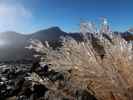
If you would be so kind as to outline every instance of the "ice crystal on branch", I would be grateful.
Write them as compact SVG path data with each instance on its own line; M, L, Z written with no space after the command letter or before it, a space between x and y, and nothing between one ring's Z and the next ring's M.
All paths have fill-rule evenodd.
M81 21L80 26L80 33L85 37L87 37L88 34L92 34L93 32L93 34L97 33L97 29L96 28L95 23L94 23L90 21L91 22L85 21Z
M107 18L103 17L101 20L100 31L100 33L109 33L110 31Z

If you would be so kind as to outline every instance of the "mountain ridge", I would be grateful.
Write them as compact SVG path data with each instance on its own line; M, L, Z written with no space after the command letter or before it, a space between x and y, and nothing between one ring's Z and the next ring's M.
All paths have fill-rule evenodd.
M55 47L59 45L59 41L61 36L69 36L79 41L81 40L81 35L78 33L69 33L62 31L59 27L55 26L56 27L52 27L47 29L40 30L30 34L26 35L12 31L9 31L0 33L0 61L21 60L24 59L29 60L33 59L32 54L33 56L33 52L25 48L25 47L29 45L30 38L31 39L37 39L43 42L47 40L48 41L50 42L52 46L54 45ZM124 32L126 33L121 33L121 35L124 39L130 41L128 40L133 40L133 35L128 32ZM118 33L119 35L119 32Z

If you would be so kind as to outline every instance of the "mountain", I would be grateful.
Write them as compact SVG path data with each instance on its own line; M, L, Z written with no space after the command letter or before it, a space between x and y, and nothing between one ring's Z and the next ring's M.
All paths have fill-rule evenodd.
M58 43L54 41L58 41L61 35L62 36L66 36L64 35L68 33L63 32L60 28L56 27L51 27L53 28L49 28L45 30L41 30L36 32L29 35L23 35L19 33L11 31L0 33L0 61L8 61L25 60L32 60L33 58L33 52L25 48L25 47L29 45L30 38L31 39L37 39L43 42L46 40L52 42L51 46L52 45L58 45Z
M47 40L48 42L49 40L50 45L54 48L61 45L59 40L60 40L61 35L62 36L68 36L73 38L78 41L82 41L82 36L78 33L67 33L63 31L58 27L52 27L50 28L38 31L28 35L23 35L19 33L11 31L5 32L0 33L0 61L12 61L33 60L33 51L31 51L25 48L25 47L29 45L30 38L31 39L37 39L43 42ZM114 33L117 34L121 34L121 36L125 39L129 41L129 40L133 40L133 34L127 31L127 32L122 33L118 32Z
M28 39L28 36L19 34L19 33L9 31L7 32L0 33L0 61L13 60L18 60L24 58L28 57L26 56L30 54L31 53L24 48L27 44L28 42L27 43Z
M34 33L32 33L30 37L33 39L38 39L43 41L46 40L50 41L54 41L58 40L60 36L65 36L67 33L63 31L58 27L52 27L50 28L49 28L45 30L41 30Z
M132 32L127 31L121 34L123 38L127 41L133 41L133 36Z

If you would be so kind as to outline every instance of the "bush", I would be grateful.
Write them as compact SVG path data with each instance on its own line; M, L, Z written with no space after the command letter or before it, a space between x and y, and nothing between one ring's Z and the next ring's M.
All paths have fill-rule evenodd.
M47 41L44 46L40 41L34 40L36 41L31 41L32 45L31 44L30 49L33 49L37 51L37 52L41 52L41 63L44 63L51 64L50 69L57 71L57 72L70 71L68 83L74 88L78 88L86 90L93 95L99 100L132 100L133 96L133 57L132 44L127 42L119 36L113 35L110 36L108 33L108 38L109 36L110 40L101 34L99 37L93 36L96 38L94 39L86 39L82 42L78 42L70 37L66 37L62 39L62 47L54 50L49 46ZM98 39L98 42L96 42L96 39Z

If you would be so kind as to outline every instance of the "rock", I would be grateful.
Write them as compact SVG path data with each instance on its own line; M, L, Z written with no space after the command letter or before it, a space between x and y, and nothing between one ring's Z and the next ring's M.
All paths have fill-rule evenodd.
M5 77L1 77L2 82L3 81L6 81L8 79Z
M59 72L55 72L54 70L50 70L52 71L48 72L48 78L52 81L60 80L64 80L64 78L63 74Z
M95 97L85 90L77 90L76 93L76 97L77 99L75 100L97 100Z
M34 92L34 97L37 98L43 97L48 90L48 88L47 88L43 85L39 84L35 84L33 87L34 91L33 94Z

